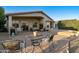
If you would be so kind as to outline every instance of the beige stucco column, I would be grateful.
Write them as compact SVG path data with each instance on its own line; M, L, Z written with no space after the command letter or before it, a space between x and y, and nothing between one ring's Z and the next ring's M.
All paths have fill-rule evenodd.
M19 21L19 29L20 33L22 30L21 25L21 21Z
M10 35L10 29L12 26L12 16L9 16L8 19L8 29Z

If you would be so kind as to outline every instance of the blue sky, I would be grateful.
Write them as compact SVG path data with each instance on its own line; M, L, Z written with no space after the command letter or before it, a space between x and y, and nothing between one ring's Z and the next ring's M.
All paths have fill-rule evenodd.
M60 20L71 19L79 19L79 6L2 6L5 8L5 12L8 13L21 12L35 11L41 11L45 12L45 13L56 21Z

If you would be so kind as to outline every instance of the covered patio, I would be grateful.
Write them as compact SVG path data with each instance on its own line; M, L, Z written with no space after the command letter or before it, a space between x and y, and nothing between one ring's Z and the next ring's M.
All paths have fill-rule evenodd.
M14 27L20 30L19 31L31 31L31 30L40 30L44 28L44 24L43 24L43 17L40 16L11 16L12 18L10 19L10 22L9 25L10 25L10 27ZM12 20L11 20L12 19Z

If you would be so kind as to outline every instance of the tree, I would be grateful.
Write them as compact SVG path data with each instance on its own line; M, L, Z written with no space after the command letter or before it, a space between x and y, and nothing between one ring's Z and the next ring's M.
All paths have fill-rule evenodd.
M5 12L3 7L0 7L0 29L1 31L4 27L5 21L6 23L5 18Z
M59 21L58 24L57 24L59 29L64 29L62 28L66 25L62 24L62 21Z

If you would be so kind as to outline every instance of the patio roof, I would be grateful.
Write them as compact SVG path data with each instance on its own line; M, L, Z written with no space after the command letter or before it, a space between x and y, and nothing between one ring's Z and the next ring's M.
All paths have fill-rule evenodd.
M54 22L54 20L42 11L33 11L31 12L23 12L13 13L9 13L5 15L7 16L11 16L24 14L36 13L41 13L48 17L48 18Z
M34 19L43 19L45 17L39 16L13 16L11 17L16 19L19 18L17 19L21 18L24 19L22 18Z

